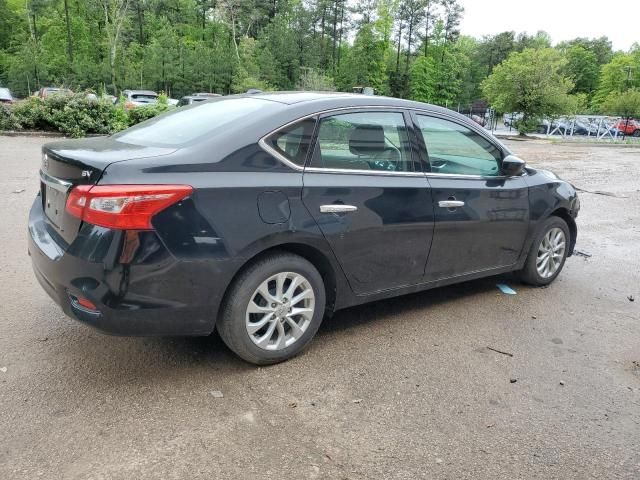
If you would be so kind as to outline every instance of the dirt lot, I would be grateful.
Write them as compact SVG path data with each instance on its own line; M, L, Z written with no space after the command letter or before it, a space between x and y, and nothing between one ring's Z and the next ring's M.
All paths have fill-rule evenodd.
M0 137L1 198L0 266L0 478L103 479L333 478L340 479L442 478L455 479L590 479L640 479L640 148L550 144L544 141L510 142L511 147L531 164L549 168L584 190L609 192L617 196L582 193L578 248L594 256L570 258L558 282L545 289L527 288L508 277L487 279L347 310L325 322L310 349L294 360L269 368L254 368L233 357L218 338L121 338L105 336L65 317L40 288L32 274L26 251L26 218L37 187L42 139ZM498 280L508 281L519 294L506 297L494 287ZM512 353L513 357L490 351L488 347ZM214 398L212 390L222 391L224 398Z

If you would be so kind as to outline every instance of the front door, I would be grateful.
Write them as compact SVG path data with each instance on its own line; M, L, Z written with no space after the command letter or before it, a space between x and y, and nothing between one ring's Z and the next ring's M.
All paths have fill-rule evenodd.
M485 136L466 126L442 117L417 114L414 118L426 146L430 169L427 175L432 191L435 215L434 237L425 274L426 281L436 280L503 267L508 267L516 263L524 246L529 222L528 186L522 177L504 177L501 172L502 150Z
M358 111L321 116L310 165L304 171L303 201L332 248L354 292L360 295L402 286L416 284L422 280L433 233L433 206L430 189L413 148L406 122L408 115L398 111Z

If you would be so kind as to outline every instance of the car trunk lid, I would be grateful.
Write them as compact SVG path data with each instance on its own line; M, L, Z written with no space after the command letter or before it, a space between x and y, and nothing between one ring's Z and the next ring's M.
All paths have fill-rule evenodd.
M40 171L40 192L43 210L52 229L56 236L63 241L61 247L66 248L76 237L82 222L76 217L66 212L65 207L69 192L78 185L97 184L107 166L113 163L140 158L154 157L174 152L175 148L164 148L134 145L121 142L109 137L98 137L87 139L56 142L43 146L42 165Z

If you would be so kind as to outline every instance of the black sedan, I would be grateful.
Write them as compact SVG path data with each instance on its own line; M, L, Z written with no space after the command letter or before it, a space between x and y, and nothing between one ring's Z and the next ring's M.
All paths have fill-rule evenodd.
M227 345L243 359L258 364L276 363L295 355L310 342L325 315L350 306L514 270L531 285L547 285L557 277L575 245L579 203L574 187L547 171L530 168L474 122L448 110L416 102L381 97L328 93L266 93L223 97L188 106L150 120L110 137L56 142L43 146L40 191L30 211L29 248L37 280L68 315L107 332L128 335L210 335L216 328Z

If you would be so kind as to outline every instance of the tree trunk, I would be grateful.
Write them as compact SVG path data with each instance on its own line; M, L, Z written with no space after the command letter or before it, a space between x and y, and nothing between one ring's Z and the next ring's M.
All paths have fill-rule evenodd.
M332 51L332 71L335 76L336 62L336 57L337 35L336 29L337 27L338 5L338 0L334 0L333 25L333 31L332 38L333 42Z
M407 73L409 70L409 66L411 51L412 40L413 30L414 25L413 24L413 18L412 18L409 23L408 41L408 45L406 59L406 64L405 69Z
M144 45L144 14L141 7L140 2L140 0L138 0L137 5L137 15L139 35L139 41L140 45Z
M324 59L325 53L324 43L325 31L325 23L326 11L326 7L323 3L322 11L321 24L321 30L320 53L320 64L325 67L325 57Z
M341 11L340 28L338 44L337 61L337 66L339 69L340 63L341 51L342 35L343 31L344 15L344 4L345 0L341 0Z
M206 11L205 4L204 0L202 2L202 16L201 20L202 36L202 41L206 40L205 39L206 19Z
M240 62L239 51L238 44L236 38L236 29L235 22L236 24L235 16L232 12L231 16L232 30L232 38L235 50L237 60Z
M64 6L66 23L67 33L67 46L69 61L70 64L73 64L73 56L72 41L70 21L69 15L68 0L64 0Z
M404 24L400 23L398 33L397 49L396 68L396 74L399 74L399 65L400 59L401 43L402 35L403 25Z
M429 25L431 14L431 0L427 0L425 30L424 50L424 54L425 58L427 56L429 39Z

